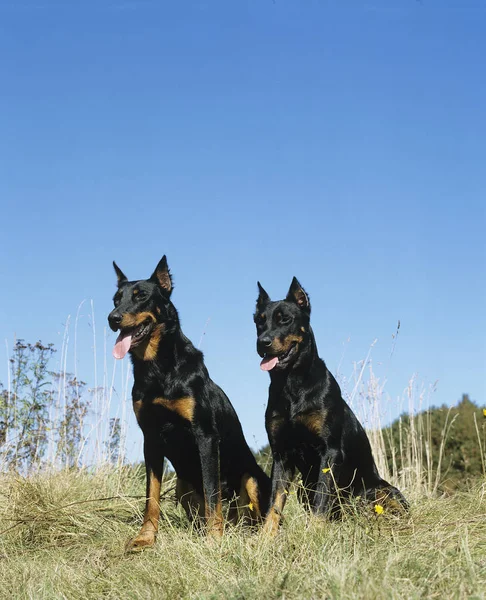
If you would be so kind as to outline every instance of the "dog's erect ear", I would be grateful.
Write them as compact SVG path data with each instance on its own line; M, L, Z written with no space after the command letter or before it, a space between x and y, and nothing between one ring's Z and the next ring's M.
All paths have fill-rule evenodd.
M173 284L171 275L168 266L166 256L164 255L158 264L150 279L159 285L165 293L169 296L172 292L173 288Z
M286 298L287 301L295 302L298 306L310 314L310 302L309 297L295 276L293 279Z
M257 282L258 289L259 291L259 295L257 299L257 309L261 309L266 302L270 300L270 298L268 294L261 285L260 282Z
M117 279L117 284L119 288L122 283L123 283L127 281L127 277L125 275L117 265L114 260L113 262L113 266L116 273Z

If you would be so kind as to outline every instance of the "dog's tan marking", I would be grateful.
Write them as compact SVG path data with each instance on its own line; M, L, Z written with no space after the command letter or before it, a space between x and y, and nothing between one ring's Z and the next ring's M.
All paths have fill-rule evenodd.
M172 283L169 270L167 266L163 268L157 268L156 272L154 273L161 287L166 290L170 293L172 289Z
M279 354L284 353L290 350L291 345L294 343L299 344L303 341L303 338L304 337L292 334L290 334L281 339L275 338L273 342L271 347L272 353Z
M286 491L282 486L277 492L274 503L269 511L264 524L263 531L267 534L272 536L276 535L281 519L282 512L285 505L286 500L287 496Z
M133 292L133 296L136 296L139 292L139 290L138 289L134 289Z
M207 499L206 493L204 494L205 506L205 515L207 530L208 535L212 537L221 537L223 534L223 527L222 504L221 488L219 488L218 493L216 505L214 509L210 509Z
M162 337L165 330L165 324L158 324L154 329L146 346L143 356L143 360L148 361L154 360L157 354L158 348Z
M149 524L156 531L158 527L158 521L160 513L160 496L161 480L151 471L149 479L149 492L147 500L147 506L144 517L144 524Z
M120 326L122 329L127 328L131 328L136 327L146 321L150 319L153 323L157 322L154 314L148 311L137 313L125 313L122 318Z
M259 491L257 479L246 473L241 477L239 495L233 502L228 513L228 519L235 524L242 519L245 524L254 525L261 521L262 517L259 502Z
M159 344L163 333L165 329L165 324L159 324L155 326L148 339L142 341L139 345L135 346L131 349L132 353L138 358L146 361L153 360L156 356ZM121 328L134 328L149 320L155 324L157 322L154 314L148 311L144 311L136 314L128 313L124 314L121 323Z
M132 348L131 351L136 357L145 361L151 361L155 359L159 346L161 340L165 331L165 323L156 325L148 338L143 340L140 344Z
M289 349L292 343L302 343L304 337L300 336L291 334L284 338L283 344L285 348L285 351Z
M160 513L160 498L161 480L151 471L148 480L148 487L143 524L139 534L129 542L127 549L133 551L140 550L154 545L158 528L158 524Z
M309 307L310 304L308 295L296 279L294 278L288 293L287 298L293 297L299 306L303 308L305 307Z
M243 485L245 489L251 504L253 505L252 511L256 513L259 517L261 514L259 503L259 492L258 483L256 479L246 474L243 478L244 482Z
M138 422L139 422L140 414L142 407L142 400L135 400L137 401L133 401L133 408L137 421Z
M169 400L161 397L153 399L153 404L162 406L167 409L176 413L181 417L186 420L192 422L194 416L195 402L194 398L188 396L173 400Z
M284 417L278 413L274 413L268 421L267 429L269 434L273 439L277 434L284 422Z
M327 412L324 408L320 410L295 415L295 420L303 425L312 433L318 436L321 436L327 414Z
M393 495L389 488L381 488L375 490L375 500L374 504L383 506L385 511L394 514L400 514L406 512L405 508Z

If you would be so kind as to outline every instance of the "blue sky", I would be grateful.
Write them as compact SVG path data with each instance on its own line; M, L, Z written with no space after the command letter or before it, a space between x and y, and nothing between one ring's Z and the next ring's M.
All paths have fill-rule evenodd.
M384 379L390 398L383 410L398 413L397 399L414 373L426 387L438 381L432 402L453 404L466 392L481 405L486 401L486 201L486 72L486 9L483 1L319 1L173 2L85 0L81 3L18 0L0 2L0 199L3 217L0 223L2 298L0 305L2 375L6 372L5 339L11 347L14 336L61 345L68 314L74 317L81 301L77 346L78 376L93 384L92 334L89 301L94 302L99 349L114 290L113 258L130 278L147 278L165 252L177 283L173 297L186 334L197 344L206 326L203 347L210 373L231 397L253 447L266 443L263 419L269 377L260 371L252 319L258 279L275 300L284 296L295 274L311 296L313 324L320 352L330 368L349 376L377 337L372 356L377 374ZM395 348L392 336L400 319L401 329ZM70 350L67 369L74 370L74 352ZM115 335L106 333L109 346Z

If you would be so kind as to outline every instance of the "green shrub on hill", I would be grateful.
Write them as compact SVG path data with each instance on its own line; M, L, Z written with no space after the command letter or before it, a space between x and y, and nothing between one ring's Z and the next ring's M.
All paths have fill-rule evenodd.
M483 410L470 400L468 395L464 394L460 402L454 407L443 406L426 410L414 416L404 414L383 430L387 459L391 470L394 460L398 472L403 468L408 454L412 449L408 439L415 439L422 455L422 462L435 475L439 470L440 489L447 490L467 487L472 480L484 475L484 467L486 443L486 419Z

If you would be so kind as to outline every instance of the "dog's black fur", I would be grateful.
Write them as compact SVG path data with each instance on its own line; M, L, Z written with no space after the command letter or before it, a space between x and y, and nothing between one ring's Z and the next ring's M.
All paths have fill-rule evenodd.
M154 545L159 520L160 485L165 457L172 463L177 475L176 496L185 509L189 518L204 522L212 535L221 535L223 528L221 501L225 498L231 502L227 517L234 522L241 517L251 523L256 523L267 513L271 482L258 465L244 438L240 422L227 396L210 378L201 353L182 332L177 311L170 299L173 286L165 255L149 280L129 281L114 262L119 287L114 297L115 308L107 318L112 331L121 330L119 339L132 335L129 351L133 365L134 383L132 395L134 412L144 435L144 453L147 477L146 507L142 529L130 545L131 550ZM117 358L122 358L127 350L119 352Z
M354 414L342 397L339 385L319 356L313 332L310 326L310 304L308 295L294 276L286 300L273 302L258 282L259 294L254 320L257 328L257 350L262 358L262 369L269 370L270 378L269 399L266 414L266 427L273 456L271 506L264 528L271 533L277 530L286 498L288 482L292 481L296 468L302 475L306 501L314 512L338 517L342 504L341 499L354 495L384 505L396 511L406 509L408 504L399 490L380 478L366 433Z

